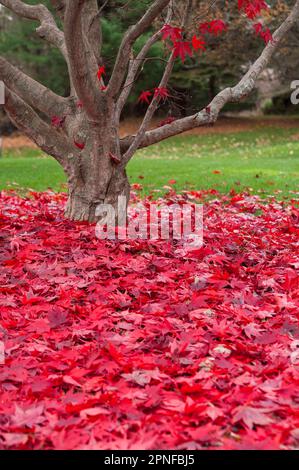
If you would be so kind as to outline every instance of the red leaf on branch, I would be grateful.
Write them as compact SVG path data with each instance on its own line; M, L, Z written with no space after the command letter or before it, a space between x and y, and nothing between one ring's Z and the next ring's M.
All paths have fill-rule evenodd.
M263 10L267 10L269 7L265 1L263 0L238 0L238 7L240 11L244 11L247 17L252 20L254 19L261 14Z
M206 44L203 38L197 38L197 37L195 34L192 39L192 45L195 50L201 49L202 50L206 50L205 45Z
M255 26L254 27L256 34L257 35L261 35L259 34L263 31L263 27L262 23L257 23L253 25Z
M140 95L138 99L138 102L150 104L149 98L153 95L152 94L150 91L143 91Z
M202 34L210 34L216 36L227 30L227 26L225 22L222 20L213 20L210 22L206 22L199 25L199 29Z
M268 44L268 43L273 41L273 37L271 32L269 28L268 28L265 30L260 34L265 43Z
M168 91L167 88L163 87L158 87L154 89L154 96L157 97L161 98L161 99L165 100L170 96Z
M169 38L173 43L176 41L181 39L182 37L182 29L181 29L177 27L172 27L171 25L167 24L165 24L162 29L161 31L162 35L162 39L165 40Z
M267 28L264 30L263 31L263 26L261 23L258 23L254 24L254 29L256 33L256 35L260 36L264 41L266 44L274 40L271 32L269 28Z
M174 52L174 57L176 58L180 57L183 63L185 62L186 56L192 57L192 53L191 44L189 41L176 41L174 44L173 48Z

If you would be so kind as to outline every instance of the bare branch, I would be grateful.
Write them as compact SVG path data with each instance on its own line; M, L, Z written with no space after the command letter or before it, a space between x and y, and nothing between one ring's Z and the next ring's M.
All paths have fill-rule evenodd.
M285 36L299 19L299 0L297 0L290 14L287 18L275 32L273 36L273 41L269 42L259 57L239 82L239 83L232 88L227 88L221 91L211 102L205 109L191 116L175 121L168 125L146 132L138 147L141 148L149 146L171 137L200 126L214 123L217 119L220 112L227 103L232 102L238 102L243 98L247 96L253 91L258 77L268 64ZM122 152L128 152L128 150L134 143L136 136L132 136L121 140L121 146ZM123 165L127 163L128 159L124 158ZM132 155L128 154L130 159Z
M108 93L110 97L115 98L121 89L127 69L128 64L131 56L131 48L136 39L141 36L168 4L169 4L170 0L156 0L148 9L141 19L133 26L129 28L122 41L114 67L114 69L109 84L107 93Z
M84 3L84 7L82 11L82 24L83 30L88 42L88 46L93 52L97 65L100 65L101 61L101 57L100 53L102 41L102 32L100 26L98 5L96 0L90 0Z
M84 104L84 108L91 120L99 121L103 111L103 94L100 92L97 81L97 66L94 55L88 47L88 43L84 34L81 19L84 9L85 2L78 0L68 0L64 21L65 36L69 58L71 74L71 78L76 91L80 99Z
M56 46L61 52L66 59L67 57L67 53L64 39L64 35L62 31L58 28L54 19L52 15L48 9L43 5L26 5L23 1L17 0L0 0L0 4L4 5L18 15L28 19L35 20L40 22L40 26L36 30L40 37L46 39L50 43Z
M38 82L28 76L16 67L9 63L7 60L0 56L0 79L9 87L11 91L15 93L27 103L31 106L43 112L49 116L59 115L60 116L64 115L71 109L69 100L66 98L60 97Z

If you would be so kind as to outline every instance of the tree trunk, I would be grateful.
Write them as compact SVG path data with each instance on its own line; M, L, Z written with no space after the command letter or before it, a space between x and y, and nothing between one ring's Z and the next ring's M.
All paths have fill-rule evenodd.
M126 216L130 193L130 185L125 170L112 164L111 172L107 178L107 168L102 167L100 160L97 170L92 175L88 167L83 168L82 173L89 176L85 179L80 176L69 178L69 194L65 212L65 216L71 220L76 221L80 221L97 222L103 218L103 211L99 210L99 206L108 205L112 206L115 212L115 223L117 226L120 220L126 220ZM97 174L99 175L98 181L93 177ZM122 204L119 204L119 197L122 197Z

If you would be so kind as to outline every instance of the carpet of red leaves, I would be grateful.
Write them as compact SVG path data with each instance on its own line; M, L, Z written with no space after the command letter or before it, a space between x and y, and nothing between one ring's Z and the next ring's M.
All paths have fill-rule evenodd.
M281 203L270 200L266 204L257 197L244 195L214 196L205 206L204 247L184 255L178 242L100 241L95 238L93 226L68 222L63 217L64 195L41 193L24 200L11 193L1 193L0 284L1 335L5 344L6 362L0 366L0 449L293 449L299 447L299 280L299 209L295 202ZM171 191L167 198L174 201L190 197L201 198L201 192L176 196Z

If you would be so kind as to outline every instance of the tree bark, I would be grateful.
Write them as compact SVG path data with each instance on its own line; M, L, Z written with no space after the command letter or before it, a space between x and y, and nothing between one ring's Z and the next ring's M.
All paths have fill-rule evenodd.
M82 173L90 176L84 181L81 174L69 178L69 182L68 199L65 212L65 216L71 220L76 221L97 222L104 218L105 212L99 210L100 207L109 204L115 210L115 220L111 222L118 225L120 220L125 220L130 196L130 184L125 170L114 165L108 178L103 178L95 182L87 165L90 165L90 162L86 161L82 168ZM99 159L97 168L94 168L96 174L100 174L107 173L107 169L101 164L102 159ZM119 197L125 198L125 205L119 204ZM107 182L103 186L103 180ZM99 211L101 215L98 215Z

